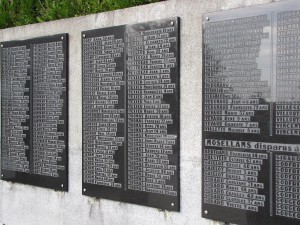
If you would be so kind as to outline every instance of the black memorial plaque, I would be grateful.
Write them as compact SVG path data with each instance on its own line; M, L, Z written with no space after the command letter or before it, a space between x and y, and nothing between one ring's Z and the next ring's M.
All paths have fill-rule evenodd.
M83 32L82 37L83 83L83 194L87 195L143 205L174 211L179 211L179 34L179 18L168 19L139 24L118 26Z
M236 224L249 225L295 225L300 223L300 69L300 6L297 0L282 2L207 14L203 19L203 119L203 166L202 217Z
M22 183L64 191L67 191L68 185L68 112L67 92L68 56L68 37L66 33L57 35L19 41L1 42L1 78L2 82L1 97L1 107L2 111L1 116L2 141L1 152L1 179L3 180Z

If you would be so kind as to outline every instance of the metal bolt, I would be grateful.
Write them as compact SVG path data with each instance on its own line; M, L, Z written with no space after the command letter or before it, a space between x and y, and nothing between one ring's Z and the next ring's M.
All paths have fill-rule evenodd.
M173 208L175 204L173 203L171 203L171 205Z
M64 184L61 184L62 189L64 186Z
M1 173L1 177L4 177L3 173L2 175Z
M84 187L83 192L86 192L86 189Z
M206 17L206 21L209 21L211 19L208 17Z
M61 40L64 40L64 37L61 37Z
M206 211L205 209L204 214L207 215L208 213L207 209Z
M84 39L86 36L84 33L83 35L82 35Z
M173 20L170 24L171 24L172 27L174 24Z

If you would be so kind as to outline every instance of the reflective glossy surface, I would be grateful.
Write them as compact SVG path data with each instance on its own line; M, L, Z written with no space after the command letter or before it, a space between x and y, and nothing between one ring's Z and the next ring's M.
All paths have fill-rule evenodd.
M287 224L291 225L299 224L300 214L300 187L299 183L300 169L300 91L299 87L300 83L300 6L298 1L285 1L283 2L208 14L204 18L203 91L203 198L202 213L203 217L220 221L239 224L252 224L271 225Z
M67 149L68 145L67 96L67 67L68 65L67 34L62 34L58 35L19 41L1 42L1 78L2 82L1 103L2 112L1 119L2 136L1 161L1 179L3 180L22 183L64 191L66 191L68 186L68 159Z
M175 211L179 211L179 54L179 18L171 18L165 20L86 31L82 33L83 56L83 194L103 198L132 203Z

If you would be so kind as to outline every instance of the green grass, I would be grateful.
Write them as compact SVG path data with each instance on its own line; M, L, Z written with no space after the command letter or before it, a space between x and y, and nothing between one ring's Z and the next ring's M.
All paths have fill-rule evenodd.
M164 0L0 0L0 29L17 26L60 19L79 16L108 11L130 7L145 4L162 1Z

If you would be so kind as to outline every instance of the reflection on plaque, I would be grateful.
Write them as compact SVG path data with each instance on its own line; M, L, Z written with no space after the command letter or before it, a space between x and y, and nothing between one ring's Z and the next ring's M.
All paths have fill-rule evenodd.
M300 88L300 37L300 9L299 2L295 0L289 1L207 14L204 18L203 93L203 196L202 213L203 217L225 222L239 224L279 225L284 224L295 225L300 223L300 188L299 184L300 146Z
M28 184L60 190L67 190L67 134L67 34L51 36L21 41L1 42L1 68L2 90L1 96L2 118L2 131L1 178L4 180Z
M93 196L177 211L179 210L179 62L178 17L157 21L147 23L121 26L83 32L83 139L83 194Z

